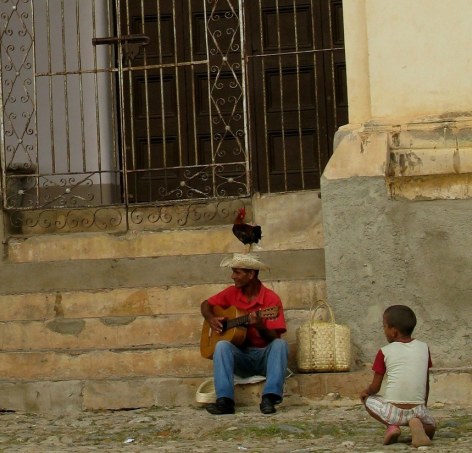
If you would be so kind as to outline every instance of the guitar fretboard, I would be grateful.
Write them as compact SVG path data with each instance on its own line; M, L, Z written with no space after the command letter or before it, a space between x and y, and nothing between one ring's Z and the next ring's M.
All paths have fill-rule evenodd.
M228 329L243 325L249 322L249 314L235 318L231 319L226 321L226 329Z

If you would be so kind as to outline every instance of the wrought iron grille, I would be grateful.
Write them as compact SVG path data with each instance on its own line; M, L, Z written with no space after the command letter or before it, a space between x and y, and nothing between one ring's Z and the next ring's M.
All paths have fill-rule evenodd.
M328 42L319 39L313 18L320 12L320 0L81 0L0 0L0 100L3 111L0 120L3 208L10 220L10 234L103 230L111 231L228 222L234 211L252 191L270 192L316 188L329 148L321 142L331 131L323 131L319 115L338 117L336 110L325 112L326 102L317 98L318 77L328 84L339 78L333 56L342 47L335 42L331 18L327 24ZM316 55L328 51L331 65L321 62ZM332 78L321 77L318 68L325 64ZM305 83L314 88L305 104ZM334 5L342 0L328 0L329 17ZM295 34L280 33L281 28L295 30ZM311 24L299 23L310 16Z

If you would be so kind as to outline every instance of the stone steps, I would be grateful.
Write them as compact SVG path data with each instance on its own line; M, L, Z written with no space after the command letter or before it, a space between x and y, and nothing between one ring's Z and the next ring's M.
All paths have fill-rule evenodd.
M110 377L120 377L115 365L117 353L124 376L128 376L126 369L135 369L135 375L151 376L156 374L156 365L151 362L162 360L164 364L168 355L177 364L183 355L192 364L191 371L187 367L184 372L173 370L179 376L198 376L208 372L207 361L200 359L199 348L202 319L199 311L202 300L225 287L227 283L221 284L143 288L132 288L97 291L50 292L0 296L0 344L4 363L0 367L0 376L4 379L21 379L30 380L34 376L44 376L49 379L54 377L54 372L60 379L62 368L66 369L68 378L86 378L93 378L98 372L90 362L98 360L102 369L108 369ZM295 334L296 328L307 316L307 302L325 300L324 281L319 279L268 281L267 285L275 290L285 302L285 313L289 331L286 337L293 350L296 341ZM135 364L144 360L145 355L149 363L149 369L138 374ZM29 363L34 363L34 370L22 369ZM107 377L102 370L100 377ZM163 369L159 374L166 374Z
M7 241L0 270L0 408L33 412L117 409L156 406L174 406L195 404L195 393L199 385L212 374L212 362L199 356L199 339L202 320L199 312L201 301L230 284L230 271L219 269L219 262L229 253L246 251L231 234L229 225L212 225L207 228L191 228L154 232L144 230L120 235L105 234L101 232L44 235ZM296 329L308 318L311 305L326 300L324 256L320 200L315 192L253 199L258 221L263 227L263 248L257 251L272 270L260 274L263 282L283 299L288 329L286 336L290 349L289 367L296 372ZM298 404L333 393L355 398L371 377L371 371L354 369L350 373L295 374L286 382L286 404ZM435 375L431 392L442 398L445 381L455 385L447 394L454 398L472 401L472 396L462 390L470 387L470 372L452 372ZM260 397L261 384L237 386L237 404L255 404Z
M67 291L55 290L0 295L0 407L7 410L64 412L79 410L95 410L146 407L154 405L174 406L195 404L195 393L199 385L212 375L212 361L200 358L199 339L202 320L199 311L200 301L228 285L226 279L218 276L223 282L197 284L188 279L186 285L127 287ZM326 300L324 278L316 278L307 270L304 275L297 269L298 279L294 279L289 266L285 279L277 279L271 274L264 282L282 296L289 332L285 335L290 347L290 368L296 372L296 328L309 317L310 304ZM370 380L371 370L354 370L350 372L331 373L296 374L286 381L286 404L301 404L333 393L354 399ZM472 401L470 370L434 371L432 378L431 401ZM255 404L260 397L262 384L237 386L236 397L238 404ZM283 257L300 260L300 267L309 267L303 258L316 256L307 252L298 254L292 251ZM200 257L206 265L209 257ZM173 260L169 257L164 260L169 264ZM186 258L198 261L194 256Z
M312 302L325 300L324 263L320 209L321 204L316 192L299 195L290 194L274 197L255 197L251 200L238 200L231 209L213 209L214 218L205 226L196 226L190 217L181 225L160 225L158 230L146 221L131 224L139 230L113 234L101 231L73 232L64 227L46 234L8 239L0 265L2 280L0 287L0 385L6 389L0 397L0 406L12 409L76 407L97 408L135 407L138 395L155 395L138 404L150 405L166 400L176 390L187 403L193 401L197 384L211 375L211 361L200 358L199 345L201 327L200 302L231 283L229 269L219 269L219 262L230 253L248 251L231 233L231 224L237 208L246 205L249 222L255 217L263 227L263 248L258 247L261 258L272 267L261 276L266 284L280 294L285 304L292 364L295 356L295 330L307 315L307 308ZM182 219L174 206L172 215L160 220ZM143 212L134 220L156 220ZM203 209L197 216L208 218ZM79 210L75 216L86 215ZM297 222L290 218L296 214Z
M53 286L49 291L18 294L0 294L0 407L11 410L50 411L141 407L158 404L194 404L196 387L212 374L212 362L200 357L199 346L202 319L199 311L201 301L227 286L227 271L206 278L213 282L197 284L195 275L184 274L189 261L182 261L179 256L155 259L168 265L185 280L185 285L126 287L94 289L94 282L83 280L87 289L63 291ZM314 301L325 300L324 278L315 278L310 270L303 275L292 268L285 273L290 277L292 272L298 273L298 279L275 279L272 274L264 282L282 296L289 331L286 337L290 347L291 366L295 364L296 341L295 334L297 326L308 316L307 307ZM190 256L188 260L198 262L197 271L220 257ZM39 266L62 265L63 269L81 264L75 262L35 263ZM314 257L309 253L287 252L286 256L299 261L306 257ZM156 275L155 279L159 284L163 277ZM30 289L35 287L36 283L29 281Z
M4 409L35 412L117 409L163 405L172 406L196 404L195 393L199 385L212 375L212 362L199 356L199 340L202 321L199 311L200 301L228 285L228 272L217 269L223 254L107 259L103 258L22 263L3 263L3 269L28 267L44 271L39 275L13 274L2 283L0 298L0 407ZM308 318L311 304L326 300L322 250L260 251L261 257L273 267L271 271L262 276L265 284L277 292L283 300L288 327L286 336L290 349L290 368L296 372L296 328ZM296 374L286 381L286 404L300 404L332 393L355 398L370 379L371 370L354 370L347 373ZM470 372L435 373L432 382L432 396L439 401L448 398L472 401L472 396L463 389L470 388ZM236 397L238 404L256 404L260 396L262 384L237 386ZM131 285L136 280L144 284L140 286ZM449 384L458 383L452 391Z

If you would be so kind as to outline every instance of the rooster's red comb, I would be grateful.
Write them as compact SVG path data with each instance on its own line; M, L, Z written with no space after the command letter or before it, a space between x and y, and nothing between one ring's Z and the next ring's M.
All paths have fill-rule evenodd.
M239 207L238 211L241 217L244 218L246 214L246 211L244 207L240 208Z

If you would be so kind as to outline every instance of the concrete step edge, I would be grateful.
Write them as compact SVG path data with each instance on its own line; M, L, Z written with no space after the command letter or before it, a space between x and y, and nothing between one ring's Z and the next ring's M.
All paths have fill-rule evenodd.
M90 290L117 288L148 287L218 283L228 283L230 276L227 269L220 269L220 263L227 254L215 254L179 256L158 256L151 258L137 258L61 261L42 263L0 263L0 272L2 276L2 283L0 294L19 294L40 292ZM306 249L304 250L264 251L259 252L260 258L272 268L265 272L261 276L264 281L319 278L325 279L324 249Z
M174 378L158 377L96 380L46 381L35 381L21 382L0 380L0 407L5 410L36 412L69 412L89 410L114 410L158 406L177 406L200 405L195 399L197 388L210 376L202 377ZM331 405L342 404L347 398L355 404L360 404L358 396L370 381L372 370L364 369L341 373L329 373L295 374L286 381L285 396L280 411L286 405L299 405L321 400ZM429 406L433 407L448 404L472 405L471 373L460 369L453 371L432 374ZM264 383L236 386L235 398L237 405L253 405L259 402Z
M204 255L214 253L232 253L245 251L245 247L233 236L230 225L180 230L175 230L132 232L122 235L114 235L103 233L85 233L56 235L52 234L48 235L35 236L25 239L9 239L7 246L7 255L9 263L33 263L78 260L113 259L121 259L130 257L139 258L147 258L159 256L192 255Z
M225 282L213 283L200 283L185 285L176 284L164 286L117 288L56 291L47 291L13 294L0 294L0 323L14 321L22 322L39 321L46 323L53 321L66 323L71 319L101 319L106 323L114 318L131 321L131 317L146 316L183 316L189 314L199 314L199 304L210 295L222 290L230 283L227 278ZM326 301L326 286L324 278L308 277L304 279L293 279L282 278L276 281L268 279L263 282L281 296L285 310L308 309L312 303Z

